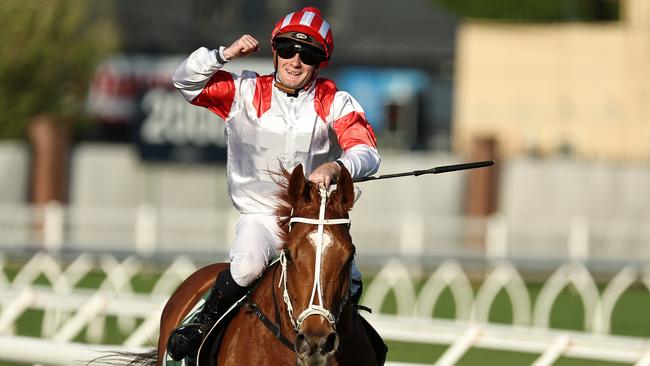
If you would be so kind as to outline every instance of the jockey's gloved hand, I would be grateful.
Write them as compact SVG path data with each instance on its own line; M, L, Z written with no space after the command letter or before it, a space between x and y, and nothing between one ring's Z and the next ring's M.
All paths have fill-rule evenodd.
M337 180L340 175L341 170L341 166L337 162L333 161L321 165L316 169L309 175L308 180L318 185L329 189L330 185Z

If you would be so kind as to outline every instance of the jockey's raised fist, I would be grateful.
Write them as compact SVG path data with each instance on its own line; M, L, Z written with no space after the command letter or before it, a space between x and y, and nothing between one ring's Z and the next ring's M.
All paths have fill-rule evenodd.
M250 35L246 34L239 38L223 51L223 55L229 60L231 60L235 58L248 56L259 51L259 42L255 38Z

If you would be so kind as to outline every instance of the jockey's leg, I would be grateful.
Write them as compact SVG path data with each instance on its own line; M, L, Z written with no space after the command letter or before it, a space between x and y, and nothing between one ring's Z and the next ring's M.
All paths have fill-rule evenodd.
M353 259L351 264L350 275L350 291L352 304L359 304L363 289L362 278L362 274L357 268L355 260Z
M179 361L188 356L195 356L203 339L212 326L227 310L235 301L245 294L247 287L239 286L233 279L230 269L227 269L219 273L212 288L208 297L199 313L191 320L189 324L183 325L175 329L170 335L168 342L167 349L173 360Z
M281 244L278 235L277 216L250 214L241 216L236 226L235 239L229 253L230 261L230 266L234 280L241 286L249 286L262 275L271 259L277 255L277 247Z
M261 276L269 261L276 253L279 240L277 233L277 222L275 216L259 215L241 215L236 227L235 239L230 251L230 268L219 274L207 299L204 306L196 317L189 324L179 327L173 331L168 340L168 350L171 357L177 361L189 356L195 356L203 338L215 322L231 307L233 303L245 294L248 288L255 280Z
M246 292L248 287L238 285L232 275L232 270L228 269L221 272L217 277L209 295L206 300L204 306L196 317L194 322L201 324L211 324L217 321L235 301L242 297Z

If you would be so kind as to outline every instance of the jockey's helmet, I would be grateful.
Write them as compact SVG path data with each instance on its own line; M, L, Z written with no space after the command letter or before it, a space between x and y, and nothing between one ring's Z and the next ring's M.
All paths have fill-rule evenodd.
M334 46L332 31L329 24L322 16L319 9L315 7L306 7L301 10L287 14L284 18L277 22L273 30L271 37L271 44L274 50L276 50L276 42L282 39L286 39L317 48L324 53L324 59L320 62L319 67L325 67L331 57Z

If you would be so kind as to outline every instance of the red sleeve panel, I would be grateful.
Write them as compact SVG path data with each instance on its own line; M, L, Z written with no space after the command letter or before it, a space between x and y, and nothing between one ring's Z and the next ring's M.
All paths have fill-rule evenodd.
M316 80L316 88L315 92L314 105L316 111L320 118L325 122L330 113L330 111L334 98L336 94L337 90L335 83L327 79L320 78Z
M353 111L333 122L333 127L341 147L346 151L352 147L360 144L364 144L376 148L376 139L375 134L371 126L366 119L364 113Z
M218 115L225 120L226 120L233 105L236 89L233 77L229 72L219 70L214 74L205 87L197 97L192 100L192 104L206 108Z
M262 116L265 112L269 110L271 106L272 95L272 91L274 79L274 75L266 75L257 77L254 95L253 100L253 105L257 113L258 118Z

